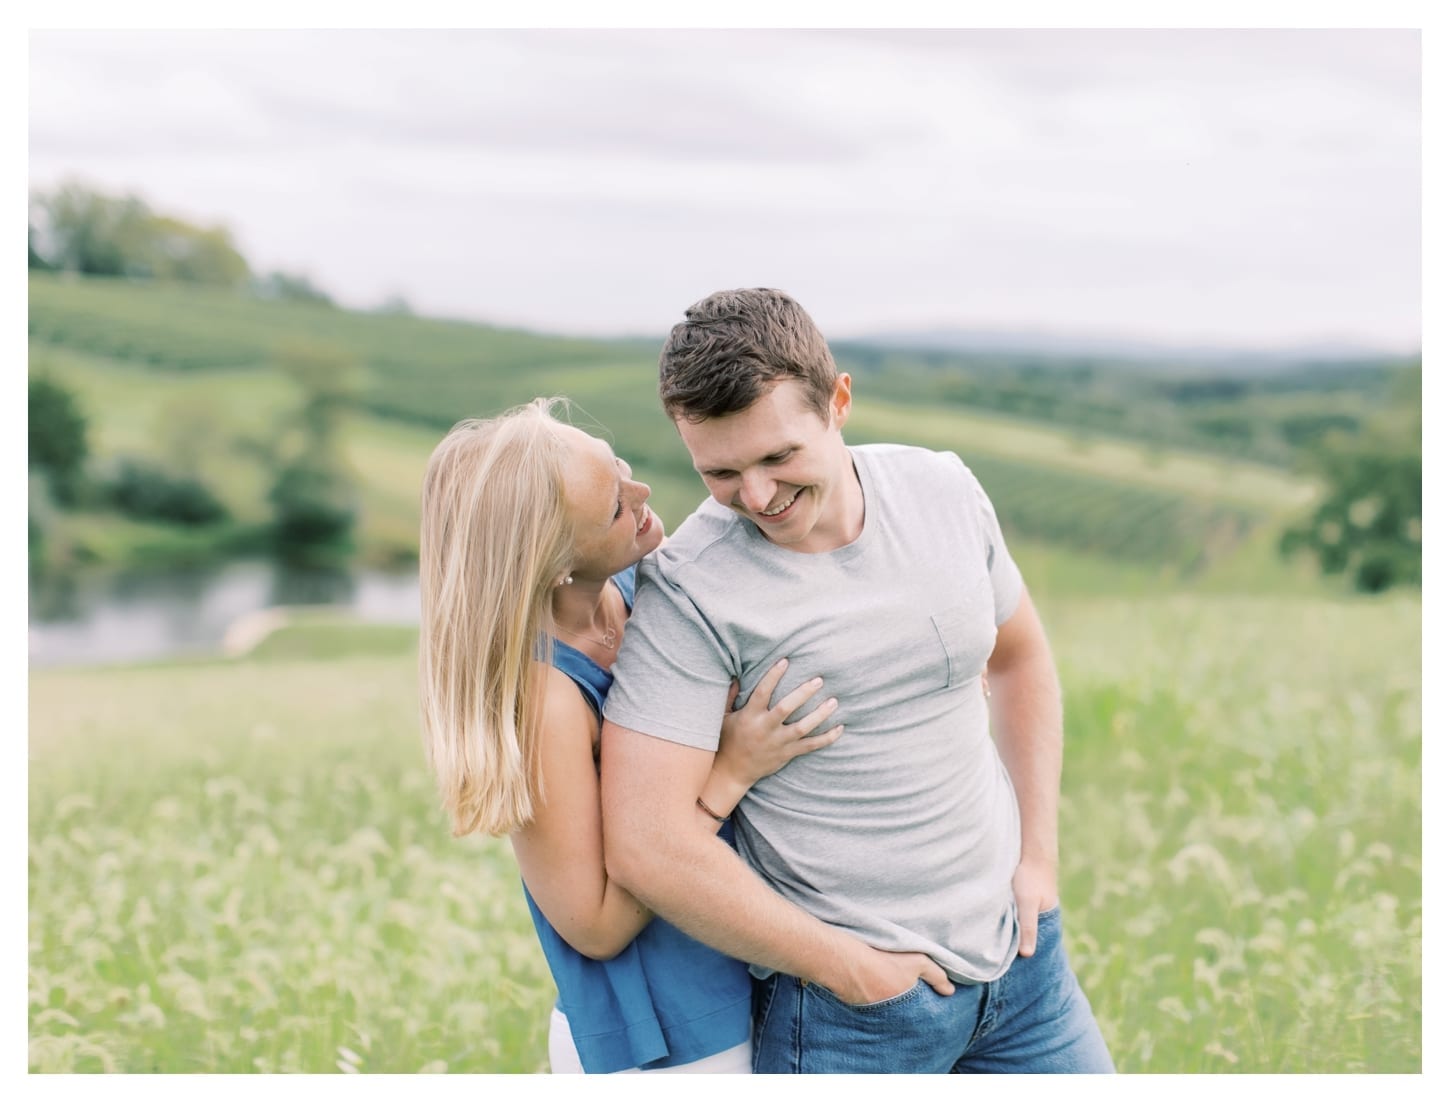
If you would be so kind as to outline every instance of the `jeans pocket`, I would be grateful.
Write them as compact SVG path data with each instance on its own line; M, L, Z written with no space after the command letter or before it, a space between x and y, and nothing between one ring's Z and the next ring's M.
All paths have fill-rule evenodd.
M862 1004L857 1004L846 1002L824 987L811 983L806 983L805 988L808 993L852 1013L871 1013L890 1010L916 1000L927 986L924 980L919 979L905 991L883 1000Z
M752 978L752 1038L753 1050L758 1052L762 1045L762 1039L766 1023L775 1000L781 976L777 971L763 980Z
M1044 955L1044 949L1055 948L1061 937L1062 912L1060 904L1040 913L1037 917L1037 946L1036 955Z

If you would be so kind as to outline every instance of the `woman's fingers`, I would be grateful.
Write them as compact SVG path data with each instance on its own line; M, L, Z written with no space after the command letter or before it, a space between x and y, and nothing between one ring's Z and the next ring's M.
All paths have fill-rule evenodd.
M764 709L769 709L770 701L788 666L788 659L782 658L769 669L761 678L752 692L748 703Z
M823 678L815 677L798 686L779 701L772 710L778 721L784 722L786 718L806 703L823 686ZM801 732L805 734L809 727Z
M807 715L791 726L799 737L808 735L821 723L837 709L838 701L834 698L830 698L815 708Z
M818 750L836 741L844 733L844 725L839 725L825 732L800 738L790 745L790 749L793 757Z

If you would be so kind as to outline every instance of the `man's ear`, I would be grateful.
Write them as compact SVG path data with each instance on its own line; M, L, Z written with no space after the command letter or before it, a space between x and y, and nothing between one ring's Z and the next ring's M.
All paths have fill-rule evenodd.
M842 429L851 411L851 378L849 373L841 373L837 376L834 389L830 401L830 409L832 428Z

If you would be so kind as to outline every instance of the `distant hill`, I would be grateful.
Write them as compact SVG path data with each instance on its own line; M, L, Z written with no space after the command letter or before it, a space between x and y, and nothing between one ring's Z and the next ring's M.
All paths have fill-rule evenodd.
M1299 367L1310 364L1345 364L1401 360L1418 355L1417 350L1384 348L1348 341L1323 341L1276 348L1251 348L1167 342L1029 329L993 329L933 328L871 333L832 343L885 349L946 352L975 355L1027 357L1040 360L1087 361L1107 366L1117 362L1169 372L1179 371L1264 372Z
M313 304L266 301L218 289L46 275L30 276L28 321L32 365L75 388L92 423L96 455L103 461L126 454L174 464L177 439L206 433L197 470L243 521L264 516L266 483L256 444L285 419L296 394L276 364L294 342L325 345L351 365L357 403L343 442L363 496L361 550L376 561L401 561L416 553L417 498L424 462L442 432L461 418L488 415L537 395L568 395L577 406L576 423L607 437L655 489L656 511L673 527L700 501L702 490L688 456L657 402L655 342L566 338L411 316L356 312ZM1211 374L1134 378L1071 359L883 348L846 342L834 344L840 366L857 374L856 405L847 437L852 443L885 440L956 450L995 495L1010 538L1183 578L1212 568L1304 506L1314 489L1297 476L1244 461L1267 456L1285 466L1313 434L1354 427L1385 385L1382 367L1334 382L1281 375L1272 394L1259 383ZM124 548L109 555L104 542L148 540L97 517L84 536L102 557L125 558Z

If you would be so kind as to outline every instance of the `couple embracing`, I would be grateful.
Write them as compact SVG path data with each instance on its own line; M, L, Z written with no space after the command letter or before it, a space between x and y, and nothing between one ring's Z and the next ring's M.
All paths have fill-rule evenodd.
M779 290L717 292L688 309L660 355L659 395L711 496L666 540L646 487L607 443L556 419L554 402L538 401L491 420L462 422L434 451L423 493L421 683L425 745L455 832L509 835L521 870L527 902L559 992L548 1043L554 1072L1111 1072L1111 1057L1064 953L1057 890L1057 809L1062 753L1061 695L1045 634L985 492L956 455L894 445L845 445L852 386L804 309Z

